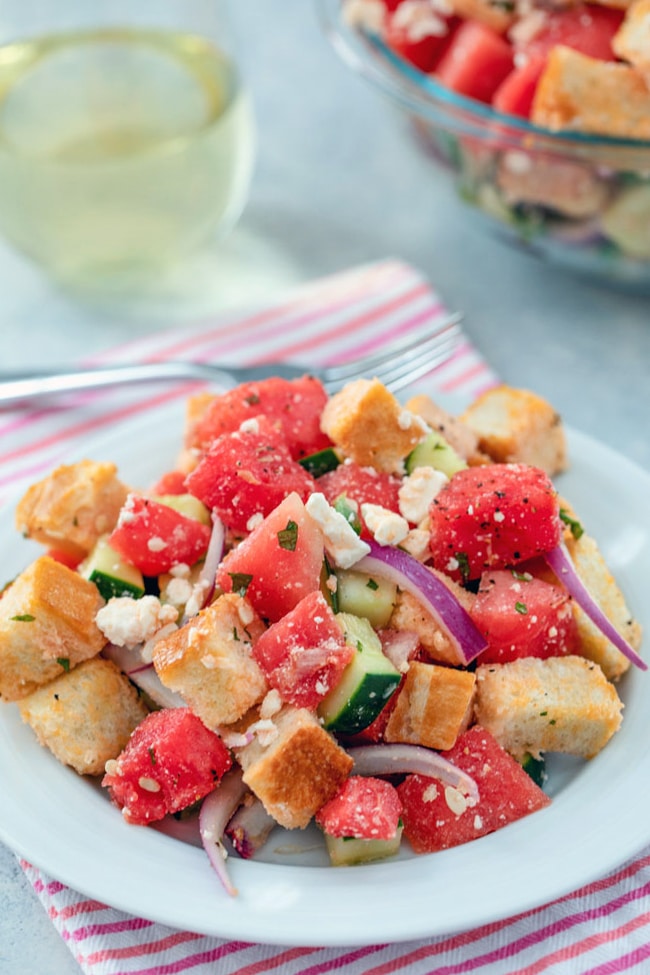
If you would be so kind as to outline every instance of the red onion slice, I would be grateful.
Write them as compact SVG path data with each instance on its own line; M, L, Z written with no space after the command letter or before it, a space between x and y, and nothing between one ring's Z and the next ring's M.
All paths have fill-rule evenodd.
M479 796L478 786L473 778L436 752L422 746L403 744L381 744L377 745L357 746L346 749L354 761L354 771L360 775L418 774L439 779L478 802Z
M562 584L580 607L610 642L631 662L641 670L647 670L648 666L608 619L587 589L579 575L565 545L562 542L544 555L546 562Z
M137 650L132 650L125 647L119 647L113 644L107 644L101 654L108 659L113 661L133 683L149 696L153 702L163 708L170 708L185 707L186 703L181 696L164 686L157 674L152 664L143 662Z
M217 569L223 556L225 540L225 527L219 516L213 510L212 515L212 530L203 566L197 583L206 588L204 605L208 604L214 592Z
M381 546L371 539L370 553L355 564L355 570L376 574L388 579L417 598L448 633L458 652L459 660L468 665L487 647L487 642L478 630L467 612L446 585L427 568L406 552L391 546Z
M231 896L236 896L238 892L231 881L226 866L227 852L223 843L225 828L247 792L247 788L242 779L242 771L238 768L234 768L225 775L216 789L205 798L202 804L199 816L199 827L201 842L211 864L227 893Z
M264 846L271 832L277 824L267 811L259 799L253 798L251 802L246 801L236 812L228 824L225 833L235 852L244 859L250 859Z

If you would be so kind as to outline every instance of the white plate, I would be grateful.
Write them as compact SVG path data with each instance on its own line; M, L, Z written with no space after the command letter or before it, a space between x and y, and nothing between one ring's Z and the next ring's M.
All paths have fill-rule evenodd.
M303 856L286 849L283 862L228 861L240 896L231 899L222 891L202 851L151 829L127 826L101 790L60 765L37 744L13 705L0 705L0 837L18 853L78 891L131 913L183 929L239 940L291 945L349 945L383 943L457 932L541 905L611 870L650 842L650 819L640 813L650 800L650 675L634 670L619 685L626 707L623 729L600 755L589 763L557 763L551 777L552 805L496 833L443 853L351 868L304 865ZM571 470L557 481L561 492L573 503L588 531L596 536L635 613L650 632L647 587L650 569L649 475L612 451L582 435L570 433ZM94 444L89 457L115 460L125 481L146 486L174 458L181 427L180 413L153 416ZM0 520L0 549L3 554L3 575L9 577L28 562L33 551L13 530L13 513L5 509Z

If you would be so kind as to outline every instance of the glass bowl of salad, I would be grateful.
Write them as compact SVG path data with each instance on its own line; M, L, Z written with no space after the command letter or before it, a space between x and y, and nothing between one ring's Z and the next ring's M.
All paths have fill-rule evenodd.
M317 0L326 31L343 60L406 113L419 144L435 163L449 171L460 199L473 207L480 222L501 238L555 264L631 290L650 293L650 0L638 0L627 10L613 6L618 0L556 4L549 0Z

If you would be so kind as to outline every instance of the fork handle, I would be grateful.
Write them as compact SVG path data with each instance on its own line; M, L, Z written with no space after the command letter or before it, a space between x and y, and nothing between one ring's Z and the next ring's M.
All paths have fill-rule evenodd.
M234 383L233 375L226 371L222 371L213 366L197 363L168 361L162 362L89 368L85 370L57 370L25 372L0 373L0 403L5 405L42 398L48 396L109 386L178 379L200 379L209 380L230 388Z

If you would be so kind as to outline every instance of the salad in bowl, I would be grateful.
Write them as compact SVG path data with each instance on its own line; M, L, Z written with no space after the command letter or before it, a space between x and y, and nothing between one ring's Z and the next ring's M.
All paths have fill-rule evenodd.
M237 894L226 867L226 852L244 858L259 857L276 825L292 832L314 827L335 867L454 849L547 808L553 800L545 785L545 756L561 754L589 763L621 729L623 705L616 686L629 667L644 669L639 624L592 537L553 480L568 464L564 428L553 406L532 392L501 385L484 393L460 416L451 416L423 394L402 404L377 380L358 380L329 398L317 378L292 380L274 378L190 399L177 464L148 486L127 485L111 460L85 460L62 466L27 490L16 507L16 526L43 550L4 590L0 599L0 694L57 760L96 783L132 829L166 826L202 844L227 893Z

